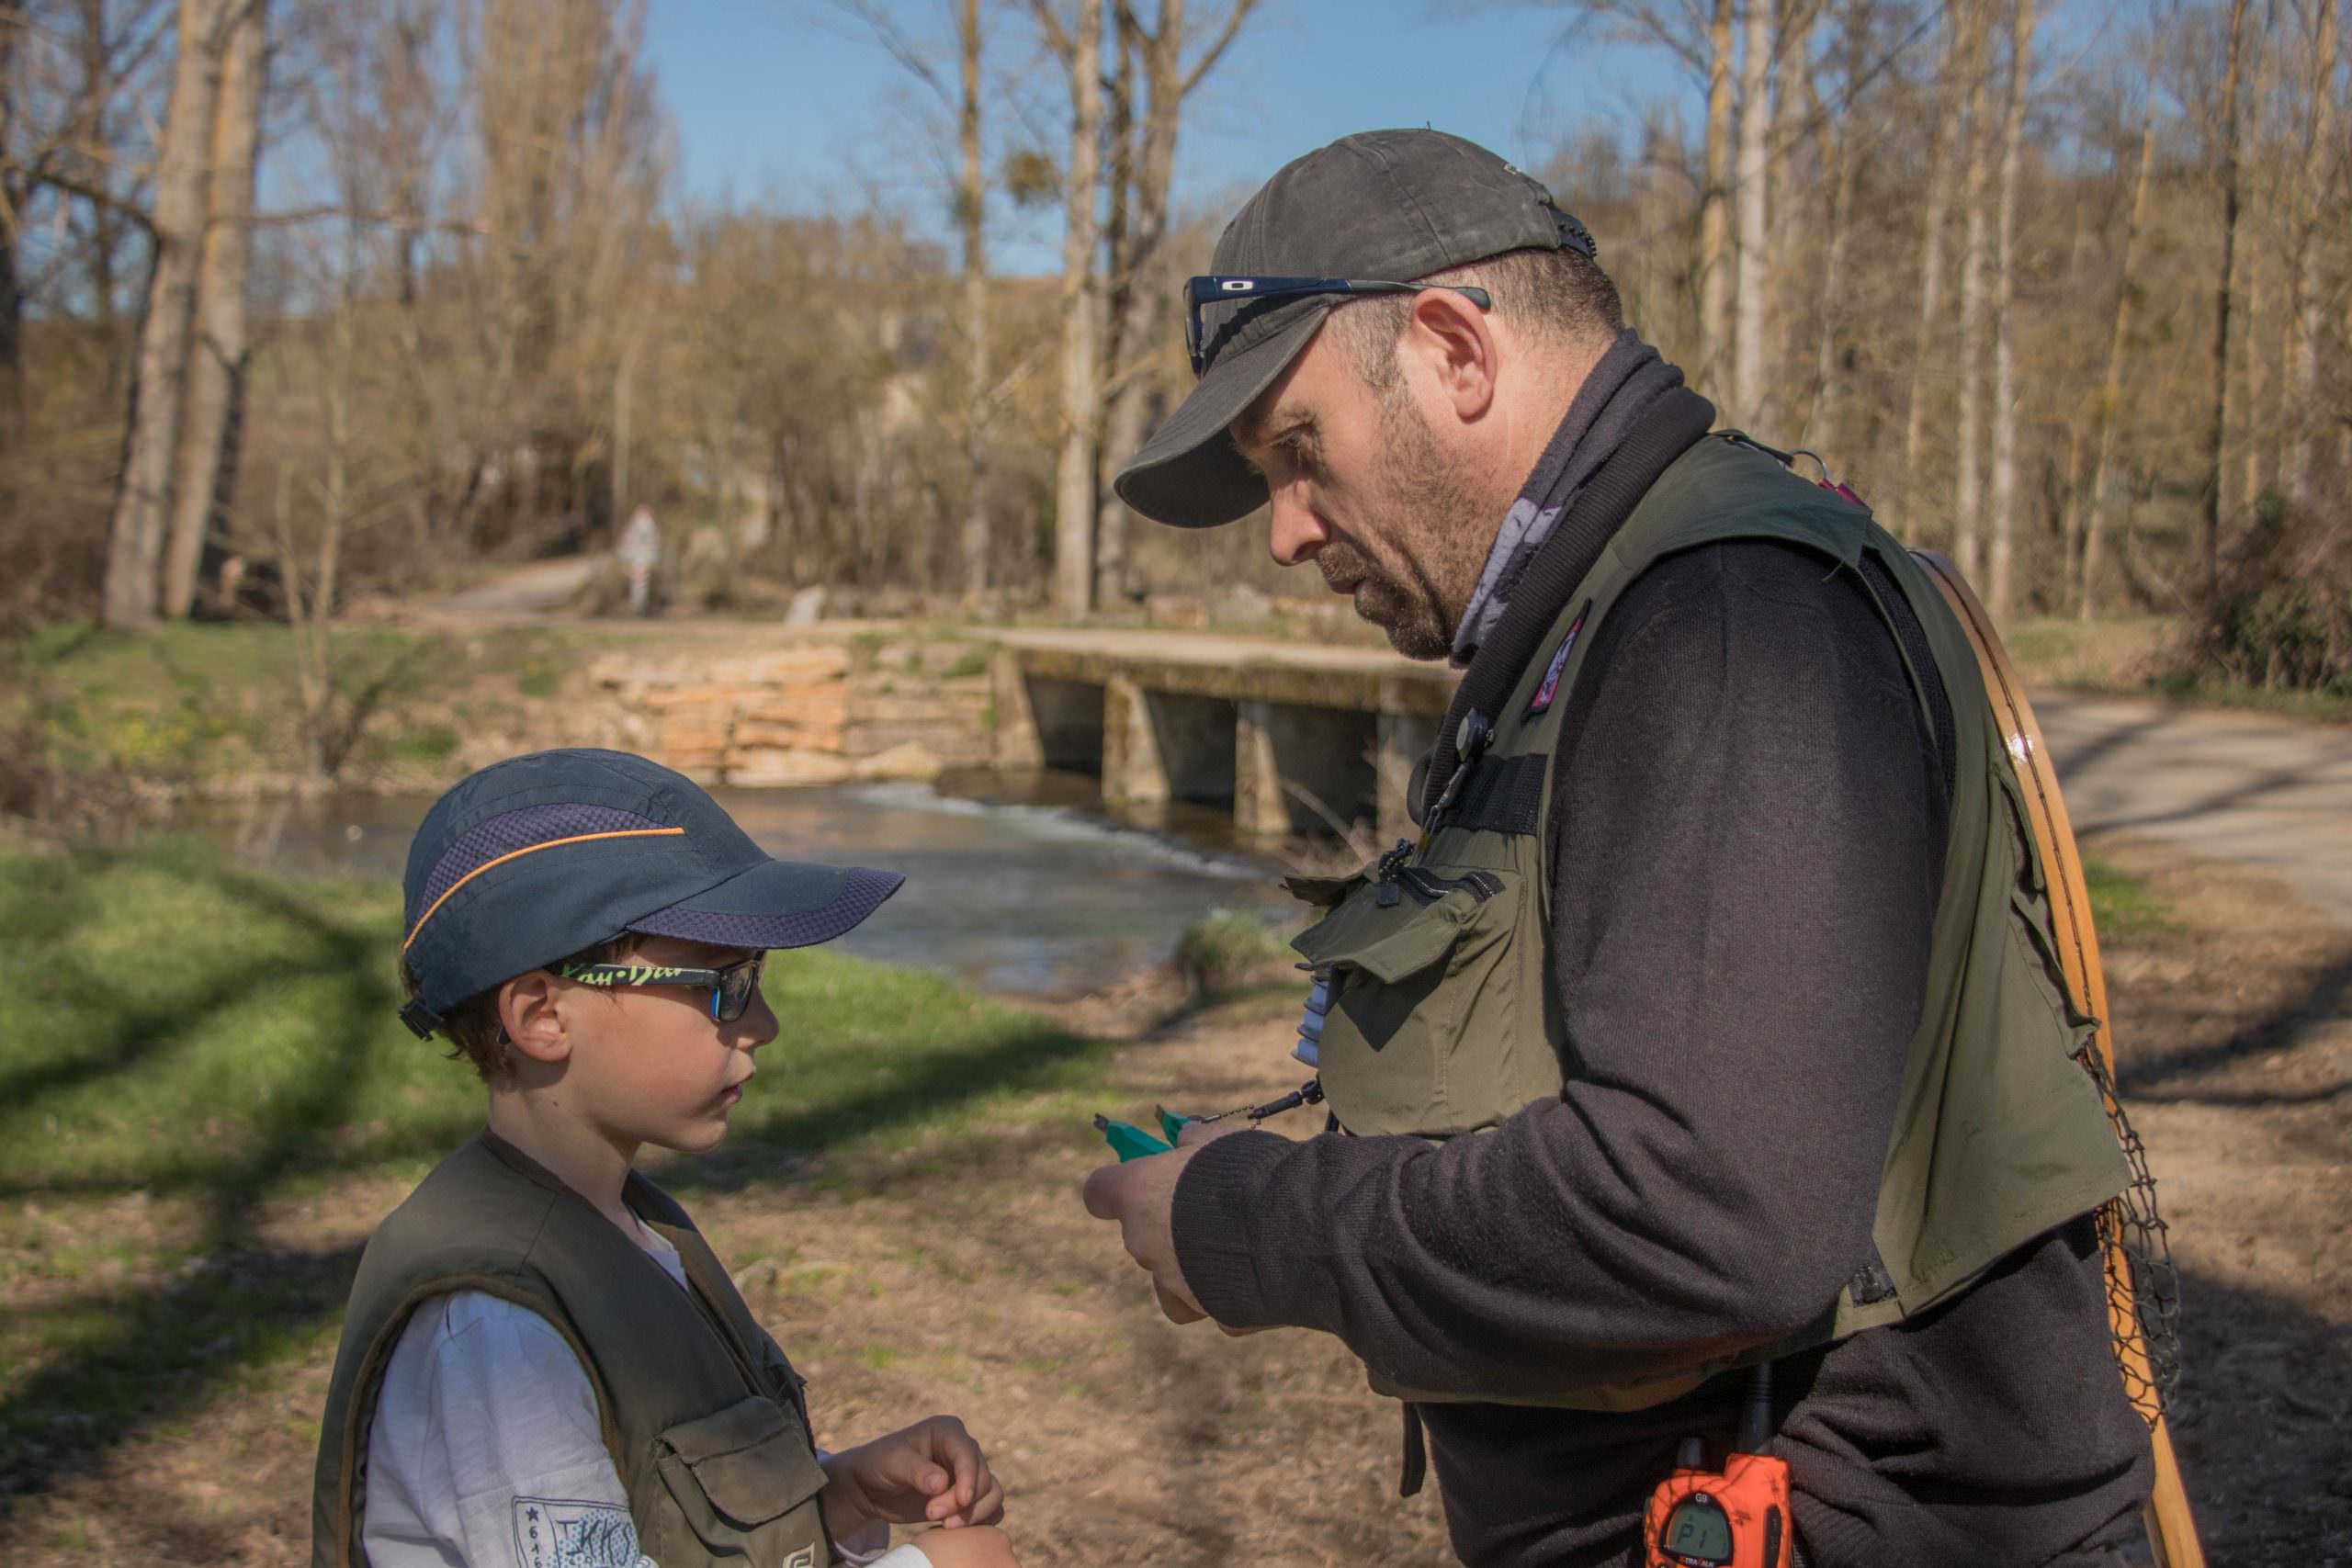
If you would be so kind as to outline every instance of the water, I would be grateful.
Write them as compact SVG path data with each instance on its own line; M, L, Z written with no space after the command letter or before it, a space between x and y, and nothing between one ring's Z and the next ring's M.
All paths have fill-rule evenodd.
M1220 908L1279 918L1292 907L1273 865L1231 849L1221 813L1176 811L1144 825L1108 818L1093 808L1094 781L1064 776L968 773L932 785L897 782L800 790L714 790L712 794L764 850L782 858L876 866L907 873L907 886L837 946L875 960L928 967L992 992L1065 995L1105 986L1168 955L1183 929ZM182 824L220 836L248 862L287 875L400 878L410 837L432 797L358 795L190 808Z

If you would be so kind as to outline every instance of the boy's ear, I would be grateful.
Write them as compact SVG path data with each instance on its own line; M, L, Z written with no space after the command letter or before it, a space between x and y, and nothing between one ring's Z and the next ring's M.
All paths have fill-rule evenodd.
M565 1061L571 1053L568 1032L558 1005L559 987L553 976L545 970L535 970L504 982L500 987L498 1002L500 1020L513 1049L529 1059L552 1065Z

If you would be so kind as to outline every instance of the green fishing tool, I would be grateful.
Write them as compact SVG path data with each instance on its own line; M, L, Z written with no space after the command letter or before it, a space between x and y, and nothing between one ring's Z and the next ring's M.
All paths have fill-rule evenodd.
M1172 1141L1164 1141L1149 1132L1127 1122L1113 1120L1098 1113L1093 1118L1093 1123L1123 1163L1130 1160L1171 1152L1173 1145Z

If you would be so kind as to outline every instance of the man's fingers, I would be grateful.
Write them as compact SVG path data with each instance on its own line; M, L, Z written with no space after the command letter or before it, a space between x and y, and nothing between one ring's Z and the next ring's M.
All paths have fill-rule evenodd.
M1172 1322L1182 1325L1202 1321L1207 1314L1179 1293L1172 1292L1163 1283L1155 1279L1155 1292L1163 1314Z
M1100 1220L1114 1221L1120 1218L1124 1203L1124 1166L1115 1164L1097 1168L1088 1177L1084 1188L1084 1204L1089 1214Z

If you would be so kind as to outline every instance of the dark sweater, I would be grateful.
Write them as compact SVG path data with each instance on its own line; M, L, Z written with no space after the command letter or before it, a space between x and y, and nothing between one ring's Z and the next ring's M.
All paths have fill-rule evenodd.
M1186 1279L1211 1314L1228 1326L1303 1325L1333 1333L1408 1387L1531 1393L1616 1380L1779 1336L1811 1319L1867 1257L1877 1184L1924 987L1945 840L1946 773L1893 638L1856 578L1792 546L1750 541L1705 547L1658 563L1604 621L1564 718L1554 795L1555 960L1576 1067L1560 1100L1535 1104L1490 1134L1436 1145L1401 1137L1231 1135L1195 1156L1175 1198L1174 1237ZM1780 1364L1778 1452L1792 1462L1800 1543L1815 1568L2081 1562L2127 1527L2148 1489L2145 1431L2124 1400L2109 1346L2099 1260L2086 1220L2028 1245L1958 1299L1916 1318ZM1665 1406L1622 1416L1476 1403L1422 1405L1455 1550L1471 1566L1625 1562L1642 1502L1690 1434L1724 1451L1741 1379L1732 1375Z

